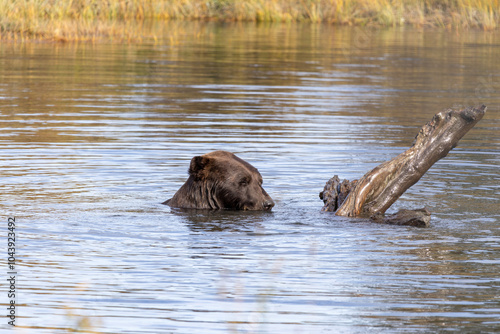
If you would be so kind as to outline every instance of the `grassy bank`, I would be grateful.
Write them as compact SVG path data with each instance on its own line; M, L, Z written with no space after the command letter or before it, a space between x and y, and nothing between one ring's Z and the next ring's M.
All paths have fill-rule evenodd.
M335 24L352 25L399 26L404 25L455 28L476 28L488 30L497 29L500 25L500 0L100 0L0 0L0 33L2 39L92 40L105 38L138 39L148 35L141 31L142 22L149 21L176 20L208 20L274 22L325 22Z

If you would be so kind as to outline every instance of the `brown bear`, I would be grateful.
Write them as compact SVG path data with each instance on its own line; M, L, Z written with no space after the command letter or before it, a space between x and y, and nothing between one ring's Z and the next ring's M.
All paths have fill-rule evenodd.
M262 187L262 177L256 168L228 151L214 151L201 156L194 157L191 161L188 173L189 177L182 187L176 192L172 198L162 203L176 208L199 209L222 209L245 210L271 210L275 203Z

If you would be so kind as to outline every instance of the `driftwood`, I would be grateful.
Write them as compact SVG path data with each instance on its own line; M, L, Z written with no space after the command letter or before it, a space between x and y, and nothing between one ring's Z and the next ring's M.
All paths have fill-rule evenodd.
M367 173L358 181L352 182L345 180L341 183L336 176L329 181L320 195L325 204L322 211L335 211L336 215L352 217L370 217L374 220L380 222L386 211L407 189L417 182L434 163L447 155L449 151L455 147L459 141L485 114L486 106L482 105L477 107L469 107L460 111L448 109L437 113L430 122L423 126L416 137L412 146L406 151L391 160L381 164ZM414 217L409 217L407 212L400 215L401 219L397 224L395 214L391 221L388 216L384 222L401 225L412 225L417 216L422 217L423 208L416 211ZM429 222L416 224L427 226ZM425 222L427 218L421 220Z

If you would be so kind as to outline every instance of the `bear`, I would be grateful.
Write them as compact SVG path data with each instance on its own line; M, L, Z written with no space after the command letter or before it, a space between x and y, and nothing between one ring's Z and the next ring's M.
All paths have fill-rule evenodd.
M210 209L251 210L270 211L275 204L273 200L262 187L263 178L257 169L247 162L241 159L232 153L218 150L192 158L188 172L189 176L187 180L175 194L172 198L162 203L176 208L189 209Z

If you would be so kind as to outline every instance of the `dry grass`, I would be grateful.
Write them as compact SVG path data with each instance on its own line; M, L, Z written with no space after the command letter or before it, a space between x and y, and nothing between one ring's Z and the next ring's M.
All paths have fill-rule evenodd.
M2 39L41 39L61 41L84 41L102 39L134 40L146 38L155 38L154 33L143 29L146 21L181 20L206 20L274 22L325 22L346 25L400 26L405 25L456 28L478 28L486 30L498 29L500 21L500 0L98 0L0 0L0 35Z

